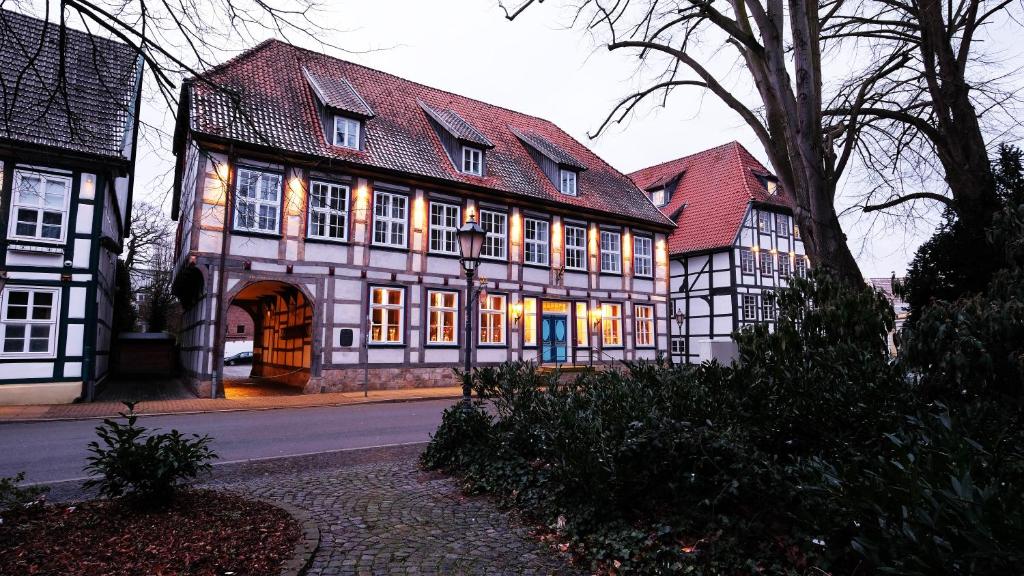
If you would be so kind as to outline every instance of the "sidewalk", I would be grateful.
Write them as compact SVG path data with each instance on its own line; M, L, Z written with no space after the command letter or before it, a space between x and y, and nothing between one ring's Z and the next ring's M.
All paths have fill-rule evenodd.
M147 415L278 409L287 408L348 405L453 398L461 397L461 387L439 387L410 389L369 391L366 397L363 392L344 392L283 396L261 396L225 399L194 398L184 399L141 401L135 407L137 414ZM8 422L91 419L115 416L126 408L120 402L95 402L76 404L0 406L0 423Z

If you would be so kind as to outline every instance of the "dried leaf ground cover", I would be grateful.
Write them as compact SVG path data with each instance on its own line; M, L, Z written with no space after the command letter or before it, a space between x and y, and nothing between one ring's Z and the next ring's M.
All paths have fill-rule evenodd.
M209 491L183 492L173 505L165 511L135 512L117 501L105 500L88 502L74 507L54 506L8 514L0 528L0 574L81 576L160 575L221 575L231 573L250 576L276 574L283 561L289 558L300 535L300 528L288 513L261 501L248 500L231 494Z

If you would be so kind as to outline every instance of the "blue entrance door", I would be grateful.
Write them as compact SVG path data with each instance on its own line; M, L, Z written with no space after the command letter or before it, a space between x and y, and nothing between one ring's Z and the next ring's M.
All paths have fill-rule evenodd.
M568 324L566 315L544 315L542 318L542 361L546 363L564 363L567 358L567 326Z

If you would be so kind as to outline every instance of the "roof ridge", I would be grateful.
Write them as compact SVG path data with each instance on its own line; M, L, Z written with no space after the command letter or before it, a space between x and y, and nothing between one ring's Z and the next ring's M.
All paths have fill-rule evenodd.
M731 141L708 148L683 156L672 159L656 164L644 167L626 174L631 178L639 173L663 167L712 152L721 148L725 148L733 144L740 145L736 139Z
M13 10L6 8L0 7L0 11L18 17L33 21L46 27L58 27L63 26L65 30L72 34L81 36L81 39L86 39L92 41L96 40L108 43L121 49L127 49L137 53L137 50L129 44L118 39L97 35L91 31L83 30L71 26L66 23L55 22L29 14Z

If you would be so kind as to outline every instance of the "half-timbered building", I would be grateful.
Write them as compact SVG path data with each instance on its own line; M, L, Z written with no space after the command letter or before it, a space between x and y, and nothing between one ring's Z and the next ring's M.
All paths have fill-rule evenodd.
M70 29L6 10L0 16L0 176L0 329L0 404L55 402L69 402L77 398L90 398L95 388L108 374L115 264L125 232L132 195L136 123L142 61L130 46Z
M461 327L468 309L465 277L460 267L456 229L472 218L486 229L472 355L477 366L521 358L560 367L647 358L668 350L667 236L674 226L632 182L551 122L416 83L272 39L183 86L174 146L177 162L173 216L178 222L175 290L185 306L182 358L185 371L202 394L218 393L226 326L224 310L237 305L253 318L254 376L278 380L310 391L448 385L467 348Z
M724 145L638 171L629 176L678 227L669 237L671 307L671 354L674 361L695 363L710 359L730 360L735 350L730 334L746 325L757 322L775 323L777 315L774 291L787 285L790 277L805 275L809 262L792 215L792 200L778 183L777 179L738 142Z

